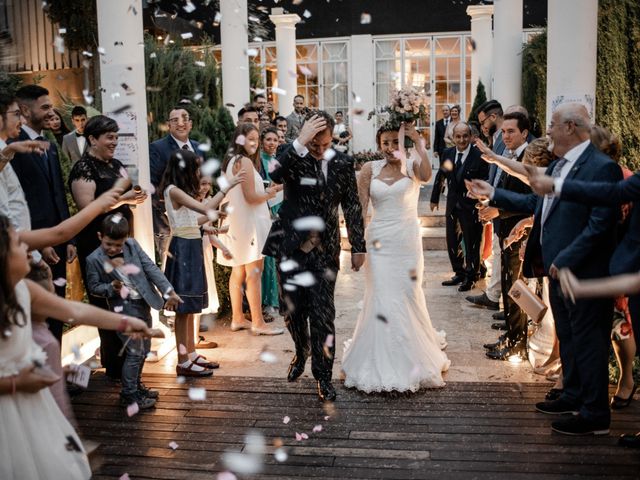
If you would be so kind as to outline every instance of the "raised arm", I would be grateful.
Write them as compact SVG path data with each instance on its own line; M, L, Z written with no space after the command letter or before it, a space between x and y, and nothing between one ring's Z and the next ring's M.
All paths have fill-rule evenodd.
M415 150L420 159L420 162L413 162L413 174L422 182L428 182L432 175L432 168L431 163L428 157L428 153L426 149L424 140L417 131L414 123L405 124L405 129L407 136L415 143Z

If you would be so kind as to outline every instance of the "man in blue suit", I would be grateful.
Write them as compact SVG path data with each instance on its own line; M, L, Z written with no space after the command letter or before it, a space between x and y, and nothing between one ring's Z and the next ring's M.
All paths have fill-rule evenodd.
M583 203L559 201L552 196L539 197L533 193L526 195L496 189L486 182L473 181L468 187L477 198L490 198L492 205L508 210L534 214L534 222L526 247L523 270L526 277L550 276L550 301L560 345L564 389L560 399L536 403L536 409L543 413L556 415L573 413L571 417L553 422L552 429L559 433L574 435L605 434L609 433L610 415L608 396L608 357L612 322L613 302L608 299L579 299L574 306L564 300L557 277L558 269L569 268L580 278L597 278L607 275L611 256L615 246L615 227L618 210L610 207L592 207ZM547 171L553 178L616 182L622 178L621 169L590 142L590 121L586 108L577 104L566 104L559 107L554 113L547 131L558 159L550 165Z
M168 121L169 135L151 143L149 148L150 162L150 180L155 189L155 193L152 197L152 204L155 244L159 262L163 262L170 236L170 230L165 211L163 192L158 191L167 164L172 153L179 149L190 150L200 156L199 143L188 138L192 128L192 122L189 111L182 104L169 111Z
M64 182L57 147L52 142L43 154L33 153L19 153L14 156L11 165L19 180L29 208L32 229L46 228L55 226L70 216L66 198ZM20 88L15 94L25 122L16 141L35 140L44 140L43 131L46 121L54 115L53 105L50 99L48 90L38 85L27 85ZM45 248L41 253L44 260L50 265L54 279L66 279L66 263L73 261L77 252L73 244ZM62 322L49 318L48 323L53 334L60 342L62 335ZM56 293L64 298L65 292L63 282L56 286Z

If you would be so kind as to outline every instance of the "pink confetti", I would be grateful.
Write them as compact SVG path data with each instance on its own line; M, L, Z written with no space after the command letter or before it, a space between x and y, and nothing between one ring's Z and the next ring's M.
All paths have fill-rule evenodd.
M136 274L140 273L140 268L137 266L133 264L126 264L119 267L119 269L123 274L128 275L136 275Z
M67 282L66 279L65 279L61 277L62 278L60 278L53 280L53 284L59 287L63 287L65 286Z
M127 170L123 167L121 167L119 171L121 177L124 178L129 178L129 176Z
M302 65L298 67L301 73L305 76L312 76L313 74L313 72L307 67Z
M302 439L307 440L309 438L307 434L305 433L301 433L300 435Z
M179 344L178 349L179 353L182 355L186 355L188 353L186 348L183 344Z
M285 416L283 419L283 423L286 424L288 424L290 422L290 418L289 416Z
M324 420L327 421L330 419L330 415L329 417L328 415L324 417Z
M302 441L302 435L297 432L296 431L295 436L296 441Z
M119 477L119 480L130 480L130 477L128 473L124 473L123 475Z
M123 285L120 290L120 295L122 299L126 299L130 293L129 288L124 285Z
M131 417L135 415L139 412L139 407L137 403L135 402L134 402L127 407L127 414L130 418Z
M272 173L276 168L280 167L280 163L277 160L273 159L268 162L268 169L269 173Z
M332 334L328 334L325 340L325 346L329 347L329 348L333 347L334 343L334 335Z
M322 425L317 425L313 427L313 433L318 433L322 431L323 429Z
M232 473L228 471L224 471L226 472L220 472L217 476L217 480L237 480L237 477Z
M244 146L245 145L246 139L244 135L240 135L236 138L235 142L236 144Z

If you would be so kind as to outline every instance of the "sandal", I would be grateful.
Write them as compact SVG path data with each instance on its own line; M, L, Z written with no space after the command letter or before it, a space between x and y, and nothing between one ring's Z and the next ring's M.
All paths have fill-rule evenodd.
M216 362L210 361L201 355L197 355L192 361L192 363L201 367L208 369L215 369L219 368L220 365Z
M200 349L213 349L218 347L217 343L213 341L207 341L204 336L199 336L198 338L198 342L195 346L195 348Z
M210 376L214 373L211 369L195 370L192 368L197 365L193 362L190 362L188 366L186 367L179 365L176 366L176 373L178 376L193 377L199 377Z

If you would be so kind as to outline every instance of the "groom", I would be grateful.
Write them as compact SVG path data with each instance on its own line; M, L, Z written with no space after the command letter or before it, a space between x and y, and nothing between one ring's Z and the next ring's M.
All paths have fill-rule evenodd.
M364 262L365 248L363 216L358 196L354 166L352 160L344 154L330 150L334 119L323 110L309 113L296 139L279 153L270 175L273 181L284 185L284 199L277 219L272 226L263 253L277 258L278 264L281 304L285 310L285 322L295 344L296 353L289 367L288 380L293 382L303 373L307 357L311 354L313 376L317 380L319 397L325 401L335 401L336 393L331 382L334 352L335 326L334 292L336 277L339 267L340 241L338 207L342 206L352 250L351 259L352 269L358 271Z

